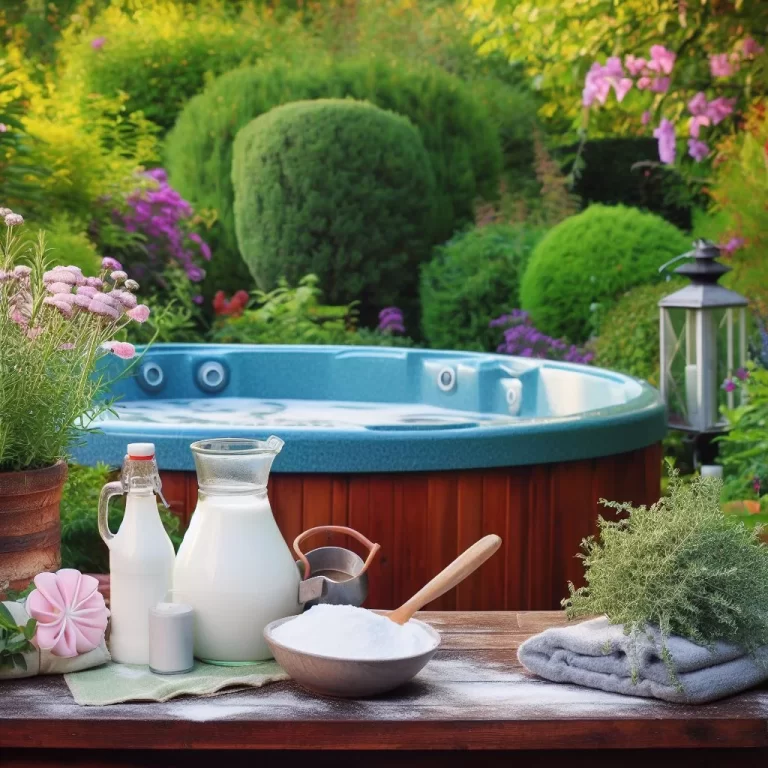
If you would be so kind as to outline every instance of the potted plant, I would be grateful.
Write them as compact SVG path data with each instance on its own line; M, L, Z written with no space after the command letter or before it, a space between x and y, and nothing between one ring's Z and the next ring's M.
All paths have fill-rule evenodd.
M131 359L136 353L132 345L116 339L129 322L145 322L150 310L136 300L137 283L129 278L115 259L104 258L99 276L85 276L78 267L49 266L43 232L32 242L22 235L23 217L6 208L0 208L0 589L23 589L37 573L60 567L59 501L67 473L67 452L98 415L111 406L105 395L110 382L97 370L100 359L109 353Z

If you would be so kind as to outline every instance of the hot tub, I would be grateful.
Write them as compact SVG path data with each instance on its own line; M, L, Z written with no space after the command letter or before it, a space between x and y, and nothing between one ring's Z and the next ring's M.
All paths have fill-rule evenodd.
M73 457L78 463L120 465L129 441L154 441L166 497L185 526L195 506L197 489L189 443L203 438L280 436L286 444L274 465L269 491L276 518L288 543L304 529L323 524L349 525L382 545L382 555L371 571L369 607L391 608L408 597L466 547L486 533L498 533L504 540L502 551L475 575L431 606L438 610L556 609L569 581L580 582L581 566L575 556L582 538L594 532L601 497L648 504L658 499L665 412L659 394L645 382L592 367L491 354L366 347L159 344L151 348L131 375L112 387L119 400Z

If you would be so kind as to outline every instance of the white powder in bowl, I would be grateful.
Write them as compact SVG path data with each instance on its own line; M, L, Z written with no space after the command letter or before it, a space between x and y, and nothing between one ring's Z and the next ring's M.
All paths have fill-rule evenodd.
M303 614L277 627L270 633L275 641L293 650L336 658L363 660L379 660L409 657L428 651L434 644L433 639L415 622L410 621L404 625L399 625L385 617L361 608L345 605L320 604L313 607Z

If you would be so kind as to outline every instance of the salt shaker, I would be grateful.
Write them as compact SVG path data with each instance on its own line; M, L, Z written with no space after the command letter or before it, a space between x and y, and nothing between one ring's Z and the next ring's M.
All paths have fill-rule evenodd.
M149 670L157 674L177 674L191 671L193 664L193 611L191 606L181 603L161 602L149 610Z

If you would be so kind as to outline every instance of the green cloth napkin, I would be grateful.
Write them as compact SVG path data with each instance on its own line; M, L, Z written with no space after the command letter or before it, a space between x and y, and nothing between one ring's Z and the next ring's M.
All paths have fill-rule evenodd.
M208 697L228 692L234 689L257 688L269 683L287 680L288 676L275 661L267 661L235 667L210 665L195 660L194 668L188 673L172 675L160 675L152 673L147 666L110 663L100 667L80 672L65 674L65 680L77 704L84 706L97 706L136 701L164 702L177 697L187 695Z

